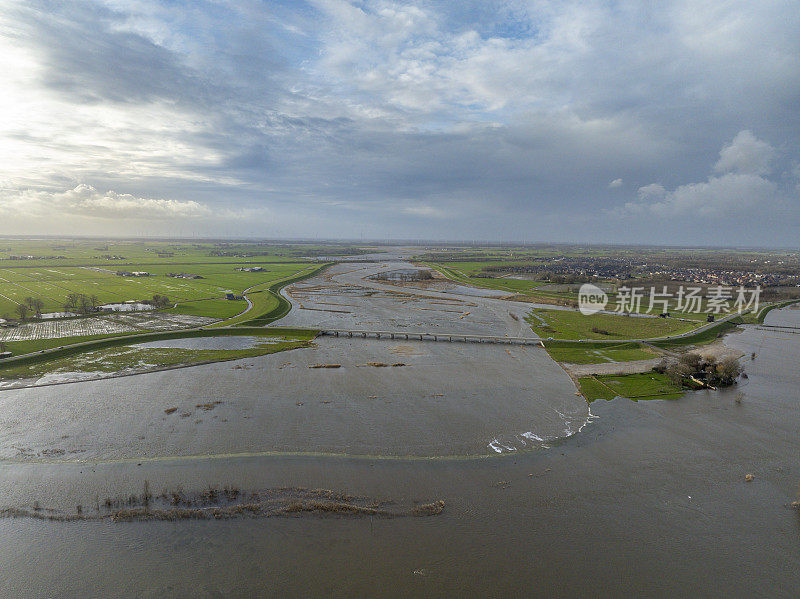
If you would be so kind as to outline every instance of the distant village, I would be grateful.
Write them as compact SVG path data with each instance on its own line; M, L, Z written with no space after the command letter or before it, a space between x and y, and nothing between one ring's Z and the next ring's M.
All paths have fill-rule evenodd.
M478 276L494 277L499 273L524 273L539 274L541 279L561 283L575 283L597 278L624 280L639 279L680 281L692 283L729 286L738 285L748 287L795 286L800 285L800 270L783 267L783 263L777 262L770 269L769 264L754 266L753 270L706 267L683 267L655 264L623 258L601 258L563 257L536 258L542 264L515 264L511 262L499 265L488 265Z

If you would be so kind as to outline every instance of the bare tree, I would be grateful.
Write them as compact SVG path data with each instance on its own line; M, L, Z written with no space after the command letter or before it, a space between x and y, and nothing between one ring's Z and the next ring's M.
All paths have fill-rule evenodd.
M702 367L703 360L701 355L691 352L683 355L679 358L679 362L689 367L694 371L699 371Z
M30 308L24 304L19 304L15 307L15 311L19 316L21 320L25 320L30 312Z
M80 294L74 293L69 293L66 298L64 307L66 312L70 312L77 313L79 305L80 298Z
M78 313L83 314L88 314L93 312L93 307L89 297L83 294L79 294L78 301Z
M41 318L44 305L44 303L42 299L38 297L34 298L31 298L31 302L29 304L30 307L34 312L37 318Z
M681 384L683 380L688 378L695 374L695 370L685 363L679 361L679 362L670 365L665 372L666 376L675 384Z
M743 369L736 358L732 357L725 357L716 366L716 372L719 379L722 383L731 384L742 374Z

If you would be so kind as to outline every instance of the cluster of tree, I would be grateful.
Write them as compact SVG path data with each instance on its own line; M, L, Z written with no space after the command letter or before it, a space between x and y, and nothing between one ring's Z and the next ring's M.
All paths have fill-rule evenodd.
M670 363L665 361L656 367L656 371L664 373L674 384L682 384L686 381L694 379L708 385L725 386L734 384L739 376L743 374L743 368L735 357L726 357L719 361L712 356L704 357L696 353L691 352L681 356L676 362Z
M26 297L23 302L23 303L16 306L15 311L21 320L25 320L32 312L37 318L41 318L44 303L42 299L37 297Z
M168 307L171 303L170 299L166 296L155 294L152 298L149 303L158 309Z
M100 303L99 299L93 295L89 296L79 293L70 293L67 296L64 306L64 311L79 314L87 314L95 312Z

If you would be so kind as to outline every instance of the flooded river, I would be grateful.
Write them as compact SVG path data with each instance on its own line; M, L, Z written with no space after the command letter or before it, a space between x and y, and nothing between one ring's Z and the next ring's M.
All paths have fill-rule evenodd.
M5 437L0 442L5 458L0 464L0 506L46 506L72 513L107 496L138 493L146 480L152 490L232 485L247 489L290 487L321 488L403 504L443 500L444 512L425 518L387 518L337 515L166 522L46 521L28 518L0 518L0 594L11 597L432 596L502 596L797 597L800 593L800 514L789 505L797 498L800 468L800 334L751 326L724 341L744 354L748 378L733 390L692 392L678 401L597 402L581 415L570 382L529 349L513 358L500 347L489 358L464 344L416 344L400 359L387 342L381 349L342 345L340 368L321 373L316 388L329 401L344 400L344 383L334 381L368 359L420 364L418 377L410 367L359 367L369 382L385 376L393 403L370 413L368 382L340 419L318 400L276 407L277 395L258 392L258 369L247 370L247 385L235 385L231 365L205 366L111 381L58 386L52 395L42 396L43 389L2 392ZM86 423L58 431L66 439L47 439L27 417L42 400L55 409L92 412L91 403L126 382L113 403L149 401L166 382L175 398L217 397L229 403L172 424L178 441L157 426L164 412L137 427L110 404L96 410L119 426L90 440ZM488 445L497 430L512 437L544 422L548 397L582 420L582 432L497 454ZM383 456L357 457L252 451L277 445L285 415L292 415L290 429L328 454L344 429L354 431L345 452L361 446L383 447ZM434 384L422 365L428 359L453 376L441 381L443 397L409 397L408 410L401 410L404 386L418 390ZM99 454L39 455L53 441L72 449L73 435L82 435L74 447L102 447ZM227 413L228 420L239 417L240 434L227 434L219 421L239 396L251 410ZM771 311L766 323L800 327L800 309ZM403 459L415 436L425 438L436 450ZM295 365L302 351L264 357ZM334 359L330 344L305 365ZM445 449L457 439L468 442L456 452ZM171 449L190 446L181 457L170 457ZM276 372L296 385L288 367ZM429 415L432 403L441 400L436 419ZM536 395L546 379L552 381L546 393ZM213 384L227 381L227 397ZM484 376L470 378L465 363ZM470 399L464 393L471 385L479 391ZM27 442L30 452L13 453ZM217 414L217 424L202 429ZM260 407L258 397L273 398Z

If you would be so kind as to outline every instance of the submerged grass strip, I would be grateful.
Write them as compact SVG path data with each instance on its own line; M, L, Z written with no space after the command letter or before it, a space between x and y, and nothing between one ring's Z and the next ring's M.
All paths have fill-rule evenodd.
M34 378L50 373L77 372L117 372L128 369L155 369L168 366L230 360L265 355L291 349L309 346L316 333L308 330L294 329L239 328L230 330L220 329L201 331L161 333L138 336L133 339L109 339L98 346L72 348L78 351L64 351L25 358L4 364L0 369L0 379ZM140 346L139 344L153 341L227 336L254 336L256 340L251 348L231 349L154 348Z
M66 337L17 341L10 341L6 342L7 349L17 356L60 347L78 343L128 337L129 336L139 334L147 331L131 331L133 332Z

